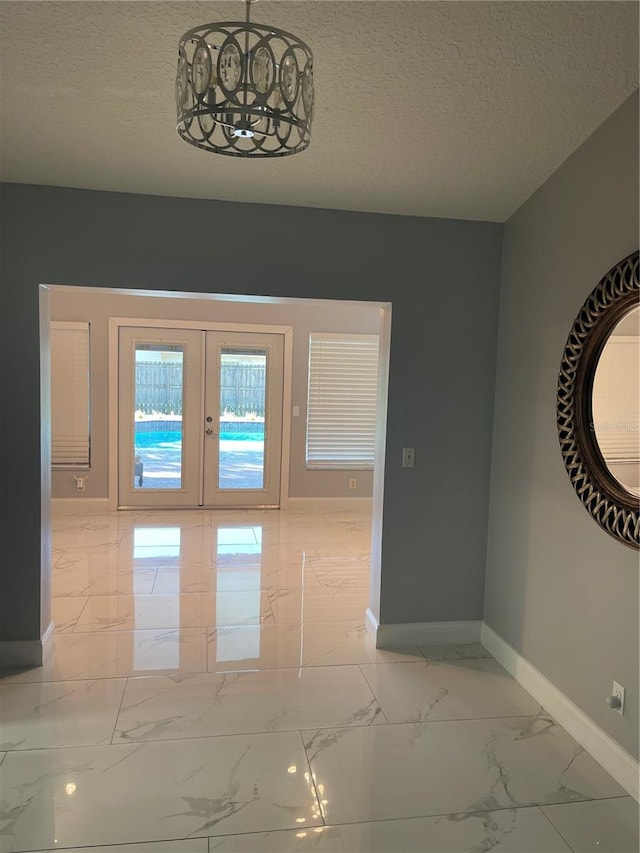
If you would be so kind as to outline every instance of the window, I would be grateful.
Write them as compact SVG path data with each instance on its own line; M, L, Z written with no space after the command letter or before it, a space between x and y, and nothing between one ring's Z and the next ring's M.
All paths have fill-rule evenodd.
M306 459L307 467L318 469L373 469L375 450L378 361L378 336L319 333L310 334Z
M90 387L89 364L89 323L51 321L50 329L51 373L51 437L52 467L90 467Z

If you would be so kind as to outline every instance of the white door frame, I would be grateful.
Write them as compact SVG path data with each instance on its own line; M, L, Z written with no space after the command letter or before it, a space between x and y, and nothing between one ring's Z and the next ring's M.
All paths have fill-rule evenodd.
M109 445L108 490L109 510L117 510L118 505L118 344L120 327L127 326L173 329L187 329L209 331L270 333L283 335L284 343L284 363L282 405L283 409L282 426L282 446L280 480L280 508L284 507L288 502L290 457L292 377L293 353L293 326L207 322L188 320L173 320L125 317L111 317L108 322L109 430Z

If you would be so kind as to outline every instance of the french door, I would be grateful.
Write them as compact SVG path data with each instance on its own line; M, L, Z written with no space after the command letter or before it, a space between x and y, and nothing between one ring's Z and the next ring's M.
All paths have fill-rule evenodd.
M218 507L279 506L281 453L284 344L282 334L226 332L171 328L120 327L118 378L118 503L120 507Z

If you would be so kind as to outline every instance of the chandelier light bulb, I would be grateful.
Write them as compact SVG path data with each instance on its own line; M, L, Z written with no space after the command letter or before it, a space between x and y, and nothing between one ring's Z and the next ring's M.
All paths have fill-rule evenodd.
M310 48L296 36L274 27L250 22L251 0L247 0L245 22L218 22L195 27L183 35L179 42L176 82L177 132L186 142L205 150L236 157L281 157L304 151L310 144L314 107L313 58Z

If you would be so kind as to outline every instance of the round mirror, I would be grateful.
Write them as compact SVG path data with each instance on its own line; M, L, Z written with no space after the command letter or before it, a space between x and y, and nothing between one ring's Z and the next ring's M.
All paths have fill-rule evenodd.
M637 251L618 263L596 286L583 305L572 327L564 350L558 382L557 423L562 457L576 494L595 521L609 534L629 547L640 549L640 433L639 429L640 367L640 310L639 255Z
M606 341L597 363L592 390L592 426L600 453L608 470L617 483L632 496L640 497L640 306L635 306L616 325Z

